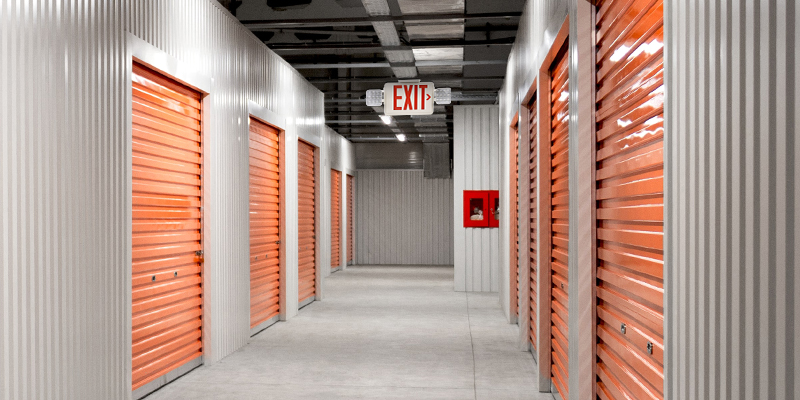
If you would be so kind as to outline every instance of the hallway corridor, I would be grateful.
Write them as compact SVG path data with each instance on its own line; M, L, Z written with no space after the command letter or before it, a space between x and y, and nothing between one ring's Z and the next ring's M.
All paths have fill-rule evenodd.
M549 394L539 394L535 382L535 366L531 354L517 350L517 327L506 322L500 309L496 293L466 293L453 291L453 269L444 267L351 267L325 280L325 299L305 307L298 316L287 322L280 322L255 336L250 344L214 365L201 367L152 394L147 399L393 399L553 399Z

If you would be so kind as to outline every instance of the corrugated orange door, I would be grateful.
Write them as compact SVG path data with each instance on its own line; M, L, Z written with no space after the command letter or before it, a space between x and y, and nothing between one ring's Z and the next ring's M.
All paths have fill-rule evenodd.
M298 287L300 304L315 296L316 282L316 192L314 147L304 142L298 141L298 212L299 280Z
M615 0L602 2L598 12L597 41L596 177L597 221L597 397L604 399L663 399L663 118L663 1Z
M552 376L554 384L564 400L568 397L568 254L569 228L569 104L568 59L566 49L562 49L561 53L555 58L550 75L551 126L550 133L551 177L550 194L551 216L551 246L550 250L551 284L551 322Z
M132 79L132 283L132 386L134 390L202 355L202 229L202 197L201 94L142 66L134 63Z
M341 213L341 172L335 170L331 170L331 270L340 267L340 249Z
M354 259L354 197L353 176L347 175L346 179L347 181L347 253L347 262L352 263Z
M250 324L252 328L279 315L280 235L280 182L279 143L280 131L251 117L249 124L249 155L250 243Z
M511 218L511 239L513 242L513 246L511 255L510 266L512 281L510 305L511 309L511 314L515 316L519 316L519 287L520 281L519 276L519 220L518 216L519 208L519 124L517 117L511 128L511 133L513 137L513 147L512 151L513 169L513 178L511 184L511 196L513 200Z
M538 290L537 275L538 271L537 258L538 209L537 184L538 184L537 173L538 167L537 146L538 134L537 123L538 125L536 94L528 105L529 115L529 175L530 188L529 197L529 222L530 240L529 244L530 292L530 340L534 351L537 347L537 330Z

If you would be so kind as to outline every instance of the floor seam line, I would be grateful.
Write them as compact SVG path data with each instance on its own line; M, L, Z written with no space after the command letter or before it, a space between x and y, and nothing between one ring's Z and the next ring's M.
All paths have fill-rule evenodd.
M475 355L474 344L474 337L473 339L469 304L469 295L466 291L465 294L467 308L468 326L470 335L471 347L472 351L473 369L473 387L474 399L477 400L477 391L476 374L477 376L476 369Z

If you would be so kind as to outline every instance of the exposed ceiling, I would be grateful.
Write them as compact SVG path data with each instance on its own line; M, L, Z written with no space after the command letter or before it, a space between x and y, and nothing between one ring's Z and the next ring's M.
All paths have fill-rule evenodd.
M325 94L326 124L353 142L384 142L394 140L397 133L404 133L409 141L441 142L453 140L452 104L494 104L506 70L506 62L515 37L525 0L218 0L269 47L289 62ZM401 79L417 79L434 82L437 87L451 87L454 101L449 106L436 106L434 115L419 117L396 117L391 125L384 124L379 117L383 112L382 107L368 107L364 101L366 89L382 89L384 83Z

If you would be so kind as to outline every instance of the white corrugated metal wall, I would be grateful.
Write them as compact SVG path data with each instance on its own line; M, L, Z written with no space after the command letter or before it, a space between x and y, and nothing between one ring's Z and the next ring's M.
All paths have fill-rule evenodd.
M699 2L665 2L665 63L667 98L665 113L666 192L665 217L665 324L666 397L677 399L755 399L794 399L800 394L800 274L796 273L800 241L800 186L797 182L800 175L800 141L796 140L800 110L800 66L797 62L800 18L795 1L711 1Z
M323 146L323 95L269 50L213 0L131 0L118 2L48 1L4 2L0 8L0 158L0 233L0 398L65 398L96 399L127 398L130 394L130 159L129 46L126 32L130 32L197 73L214 79L210 94L204 102L205 136L205 294L206 300L205 363L213 363L247 343L249 305L247 131L248 99L286 118L286 148L287 266L297 266L296 223L296 141L298 137ZM297 272L289 268L288 290L296 292ZM297 296L288 295L288 317L296 313Z
M358 170L355 179L355 264L382 265L453 265L453 260L453 205L453 179L424 179L422 170Z
M130 263L130 234L126 231L130 200L126 199L126 114L115 111L125 107L125 36L119 27L97 35L98 21L120 21L124 15L119 5L100 4L90 9L83 1L54 5L3 2L0 8L0 164L0 348L0 399L58 398L120 398L130 391L130 292L125 265Z
M501 252L505 251L499 245L499 228L463 228L463 190L500 190L499 107L491 106L454 106L454 153L453 157L454 205L454 247L455 291L499 291L499 285Z

